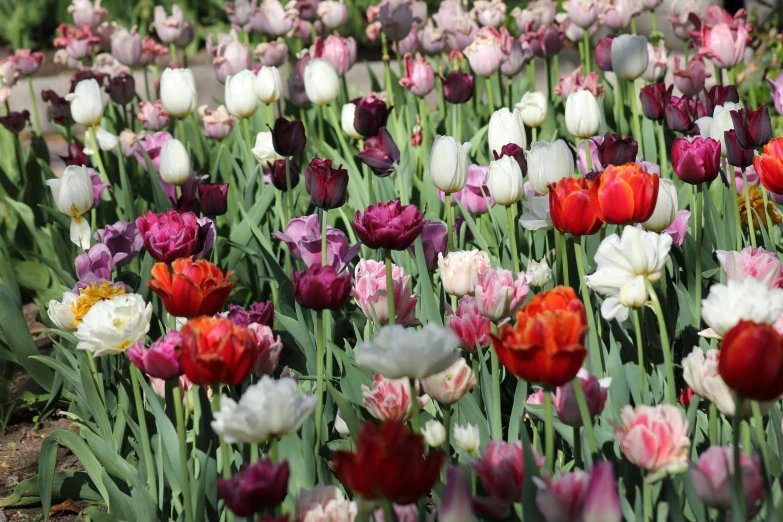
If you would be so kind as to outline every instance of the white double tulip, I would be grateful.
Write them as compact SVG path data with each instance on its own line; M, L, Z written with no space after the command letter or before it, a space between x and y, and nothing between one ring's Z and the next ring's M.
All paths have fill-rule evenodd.
M546 96L542 92L536 91L525 93L520 102L514 106L520 111L522 121L529 127L533 128L540 127L545 122L548 111L548 104Z
M642 226L647 230L660 233L671 225L675 220L678 209L678 195L676 187L672 181L667 179L660 179L658 194L653 214Z
M162 145L160 153L159 174L160 178L167 183L174 185L182 185L190 179L191 165L188 153L183 143L177 139L173 138L168 140Z
M702 318L709 328L698 333L704 337L721 339L739 322L743 320L772 325L783 313L783 289L771 289L766 285L751 277L747 277L742 280L730 280L725 284L715 284L711 286L707 297L702 300Z
M309 62L305 68L304 73L304 82L306 95L310 102L316 105L328 105L334 101L339 94L339 78L336 70L326 59L314 59Z
M526 151L527 171L528 179L533 190L540 195L545 195L549 193L548 185L566 177L573 177L575 165L573 153L564 140L559 139L553 142L539 141L531 143L530 150Z
M258 98L254 90L255 88L256 79L251 70L244 70L225 79L225 99L226 107L231 115L241 118L249 118L255 113L258 107Z
M449 252L446 257L439 253L438 258L438 268L443 288L448 294L460 297L474 294L481 273L490 266L490 259L486 252L474 249L470 251L457 251Z
M429 173L434 186L448 195L463 189L467 183L469 166L468 151L470 143L462 144L454 137L438 135L433 144L430 156Z
M89 211L94 203L94 193L91 179L88 169L83 166L72 165L66 168L60 178L46 180L51 190L56 207L64 214L72 218L70 226L70 240L84 250L90 249L90 226L88 222L82 215Z
M515 204L520 201L524 193L524 183L523 174L519 165L513 157L509 156L504 156L499 159L491 162L489 166L487 178L487 187L490 195L497 204L504 206L510 206Z
M75 315L71 306L79 297L75 292L65 291L60 301L53 299L49 301L48 311L48 315L57 328L67 332L72 332L76 329L74 325L75 319Z
M283 93L283 88L281 76L279 70L275 67L263 66L258 72L255 77L254 84L254 92L260 102L269 105L279 100Z
M640 35L623 34L614 38L611 43L611 59L613 71L618 78L622 80L632 81L641 77L645 72L648 66L649 60L648 46L647 37Z
M74 121L87 127L98 125L102 117L104 106L103 108L102 92L98 82L94 79L87 79L79 82L76 86L73 93L66 95L66 99L70 102L71 115Z
M193 75L190 69L176 69L166 68L162 74L160 80L160 94L162 105L169 115L175 118L183 118L187 116L196 109L197 98L195 82Z
M78 340L77 349L85 350L91 352L94 357L123 353L129 347L142 338L149 331L152 312L152 304L147 302L138 294L121 294L109 300L102 300L93 305L85 315L79 324L74 334Z
M542 287L550 281L552 276L552 272L547 262L546 258L542 258L541 263L531 259L528 264L526 272L526 275L530 285L534 287Z
M504 107L492 113L488 127L488 142L490 149L490 155L494 152L500 154L503 147L508 144L517 144L520 148L525 149L527 145L527 140L523 121L519 109L515 108L513 112L509 109Z
M574 136L578 138L588 138L596 135L600 127L601 121L601 112L595 97L589 90L579 90L570 94L566 100L565 117L567 130Z

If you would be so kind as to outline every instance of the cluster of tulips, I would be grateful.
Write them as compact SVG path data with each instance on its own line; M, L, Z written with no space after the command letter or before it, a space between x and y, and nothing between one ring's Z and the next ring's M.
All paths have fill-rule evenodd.
M686 51L673 59L673 85L663 82L670 61L656 18L657 0L539 0L508 12L505 2L444 0L430 17L424 1L384 0L366 11L366 39L381 41L383 76L367 71L378 92L362 93L345 78L358 59L356 39L340 34L351 8L341 1L238 0L224 7L232 31L204 38L217 81L225 86L223 105L197 107L198 89L185 52L203 33L179 8L156 7L150 35L112 23L99 0L72 0L73 24L60 25L55 60L73 70L70 93L34 92L32 79L44 55L21 49L0 64L3 138L15 146L0 192L15 220L2 228L0 295L11 333L25 295L47 304L40 316L56 349L50 357L28 352L29 335L4 338L19 361L46 390L63 394L63 414L76 421L76 435L56 432L45 440L35 490L46 509L69 489L51 457L58 443L69 447L84 465L85 498L103 500L87 514L116 520L249 520L315 522L511 519L535 521L776 520L782 508L783 258L778 203L783 203L783 141L780 115L772 115L746 73L765 37L741 12L674 1L668 21ZM47 116L69 144L65 171L54 174L42 139L36 96L48 104ZM13 111L15 84L26 76L33 96L32 110ZM560 77L558 57L578 47L579 68ZM50 285L42 288L24 286L28 267L43 271ZM775 113L783 111L783 74L770 82ZM545 92L536 91L537 60L544 63ZM651 19L650 38L637 33L637 20ZM19 134L30 128L32 144L25 152Z

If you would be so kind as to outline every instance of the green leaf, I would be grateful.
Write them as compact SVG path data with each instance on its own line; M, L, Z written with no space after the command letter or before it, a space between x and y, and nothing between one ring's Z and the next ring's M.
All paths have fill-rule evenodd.
M5 285L0 285L0 317L2 317L2 325L3 333L10 349L25 369L36 382L47 391L51 390L54 377L53 371L40 362L30 358L40 353L32 338L22 313L21 306L12 292Z
M53 499L67 499L97 501L103 500L86 472L82 471L67 470L55 472L53 476L51 495ZM4 499L0 500L0 508L19 507L40 504L41 500L39 485L39 477L35 476L19 483L15 488L13 493Z

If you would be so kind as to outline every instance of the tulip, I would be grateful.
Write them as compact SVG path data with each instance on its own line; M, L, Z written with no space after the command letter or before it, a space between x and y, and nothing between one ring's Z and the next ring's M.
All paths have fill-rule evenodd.
M708 506L725 512L732 508L732 490L735 486L734 473L733 448L729 446L711 446L701 454L698 464L690 463L690 475L696 494L700 500ZM745 513L749 519L755 516L760 509L764 492L758 456L752 459L743 453L740 453L740 464L742 471L743 497L745 501Z
M201 116L205 135L208 137L217 141L221 141L227 137L231 132L234 125L238 120L235 116L230 116L225 106L221 105L214 111L210 111L205 104L198 109L198 114Z
M591 194L595 193L594 188L598 182L584 178L564 178L549 187L549 205L551 209L551 217L554 227L561 232L577 236L594 234L602 227L603 221L591 202Z
M431 56L437 55L442 51L446 44L445 35L443 30L435 26L432 18L429 18L424 26L417 34L419 45L424 53Z
M501 27L501 45L506 56L500 67L500 72L508 78L512 78L518 74L530 61L534 57L533 52L528 42L513 38L505 27Z
M72 14L75 27L80 27L86 24L93 28L97 27L104 21L109 11L101 6L101 0L73 0L72 5L68 6L68 12Z
M471 68L475 74L487 78L496 73L505 57L500 41L499 33L494 29L490 27L485 27L478 31L472 43L463 50L470 63Z
M704 321L710 328L700 333L704 337L721 338L726 336L731 329L741 321L753 321L760 324L773 325L783 312L783 290L776 288L771 288L753 278L749 277L741 280L728 280L726 284L715 284L711 286L708 296L702 302L702 314Z
M422 97L431 92L434 87L435 76L432 67L426 59L418 53L414 61L413 55L409 53L404 56L404 66L405 74L399 81L400 85L406 88L415 96Z
M552 24L548 24L541 27L534 33L530 34L529 44L535 56L543 58L551 58L559 53L563 46L565 36L561 28Z
M467 170L467 181L465 185L461 190L452 193L452 197L456 200L460 202L467 212L473 215L480 215L486 213L490 207L494 205L494 201L489 194L489 190L487 186L487 177L489 168L485 166L474 165L470 165ZM439 191L440 198L445 200L445 192ZM430 172L444 172L431 168Z
M727 86L715 85L708 90L705 89L705 100L706 115L713 116L715 107L724 105L728 103L737 104L739 103L739 94L735 85L731 85Z
M599 68L604 71L611 72L612 70L612 52L611 52L614 36L606 36L598 41L595 51L595 61Z
M139 112L137 115L138 120L142 123L147 130L154 131L159 131L167 126L170 119L168 114L163 107L162 103L159 99L154 103L144 100L139 104Z
M282 116L276 119L272 133L273 144L275 152L280 155L286 157L294 156L301 153L304 149L306 144L306 139L304 126L302 122L298 120L288 120Z
M166 309L171 316L192 318L203 315L215 315L224 305L234 285L228 278L232 275L230 271L224 276L222 271L214 265L202 259L194 262L188 258L177 258L172 263L173 275L169 272L168 267L165 263L156 263L152 270L152 277L147 286L160 296Z
M684 138L676 138L672 146L672 165L673 169L680 179L690 184L698 184L711 181L717 178L720 171L720 154L721 146L719 142L710 138L697 137L690 141ZM761 176L763 184L763 176Z
M691 97L696 96L704 89L705 80L712 75L706 71L706 67L703 59L697 57L689 61L685 69L680 69L680 57L674 57L674 83L680 91L687 96Z
M253 324L264 325L262 326L272 327L274 320L274 304L270 301L265 302L256 302L251 304L249 310L247 310L237 305L229 305L229 310L225 316L235 324L240 327L247 327Z
M347 103L342 107L341 116L341 126L344 133L350 137L357 140L361 139L364 137L356 131L354 122L357 106L353 103Z
M671 96L669 104L665 107L665 116L668 126L674 131L689 134L694 134L694 121L706 115L706 111L703 106L696 100L690 100L686 97L679 98Z
M331 160L322 160L318 158L314 158L305 170L305 187L315 206L326 210L337 208L345 204L347 194L348 176L347 170L340 168L342 167L333 168Z
M774 138L763 147L763 153L754 158L754 167L762 184L766 189L775 194L783 194L783 138Z
M252 72L248 70L243 70L233 76L227 76L225 83L225 96L226 106L230 114L239 118L249 118L255 113L258 107L258 98L255 91L256 79Z
M305 90L309 101L317 105L329 105L336 99L339 93L339 81L337 72L329 62L323 59L313 59L306 66L303 74Z
M783 337L769 324L753 322L758 318L742 319L727 332L722 342L718 367L718 372L727 385L744 399L760 401L776 401L783 393Z
M734 130L734 126L731 113L741 109L741 105L729 102L719 106L715 106L712 119L709 126L709 134L712 139L721 142L721 152L725 158L727 151L725 140L725 132Z
M135 95L135 82L132 75L125 73L123 73L110 79L109 84L106 88L106 92L109 94L112 101L120 105L126 105L134 99Z
M73 93L69 94L65 97L70 103L71 115L74 121L87 127L98 125L103 115L103 103L101 97L101 91L98 82L93 79L89 79L78 83Z
M255 94L262 103L269 105L279 100L283 93L282 82L279 70L275 67L264 66L258 71L253 85Z
M644 73L648 66L649 57L647 49L647 38L643 36L623 34L613 39L611 47L612 69L620 80L632 81L641 77Z
M259 61L262 67L279 67L283 65L288 57L288 46L280 37L279 39L268 42L263 42L258 45L253 52L254 57Z
M546 120L548 109L548 105L546 97L543 93L537 91L525 93L520 102L514 106L520 113L520 117L523 123L529 127L533 128L540 127Z
M370 205L363 213L357 210L352 225L359 238L368 248L375 249L383 248L387 250L404 250L411 246L415 240L421 233L423 226L423 215L415 205L402 206L398 199L384 203L380 202L375 205Z
M487 179L487 186L490 194L495 202L501 205L506 206L514 205L522 198L524 185L523 174L516 160L510 156L505 156L500 159L490 163Z
M362 312L368 320L375 320L383 326L389 323L389 311L387 299L388 287L387 288L386 268L383 262L361 259L357 265L355 271L354 284L351 293ZM394 294L395 312L394 324L399 324L405 326L420 324L420 321L412 316L419 299L419 295L411 294L411 276L405 275L403 269L396 265L392 264L392 289Z
M489 123L488 140L491 151L500 151L504 145L511 143L515 144L523 149L528 145L520 110L515 108L513 114L509 109L504 107L496 111L492 116Z
M95 201L93 187L88 168L76 166L68 166L60 178L47 180L47 184L51 189L55 205L63 214L71 216L70 235L71 241L87 250L90 244L90 224L81 216L92 208Z
M429 396L442 404L450 405L456 403L465 395L469 392L476 383L476 377L470 366L466 363L465 359L460 357L454 364L442 372L434 374L422 380L422 385L425 391Z
M517 502L522 498L522 493L525 480L525 467L524 456L520 442L509 443L502 440L491 440L479 459L471 462L471 467L483 486L488 495L494 500L506 504ZM533 466L541 468L543 464L543 458L538 455L535 450L531 449L534 460Z
M475 300L471 295L461 297L458 303L456 312L453 312L448 315L448 325L456 334L460 341L460 348L473 353L476 349L477 345L486 348L489 344L489 336L491 323L489 319L480 314Z
M119 221L111 225L106 225L105 228L97 230L94 236L95 239L100 241L107 246L113 257L113 262L115 266L122 266L127 264L137 256L143 246L143 239L137 228L135 222L129 222Z
M477 0L474 4L471 14L482 26L489 27L496 27L502 24L505 18L506 10L506 4L501 0Z
M337 310L346 302L350 294L351 286L351 274L338 275L336 270L331 266L312 265L305 271L293 271L292 278L294 296L297 302L303 307L318 311L325 310Z
M412 397L410 393L410 379L387 379L380 375L374 375L371 388L361 385L363 403L369 414L380 421L404 422L410 418ZM416 392L415 396L420 410L431 400L426 396L419 398L419 385L417 381L415 388Z
M384 177L388 176L395 171L396 165L400 159L400 152L390 133L383 127L378 131L378 135L366 139L363 150L357 155L360 161L365 164L372 170L374 174L380 177Z
M393 107L388 107L384 101L374 96L370 96L356 100L353 125L358 134L366 138L372 137L376 137L382 128L386 126L386 122Z
M0 117L0 122L10 133L17 134L23 130L24 130L25 126L30 123L30 115L29 111L25 110L21 112L9 112L6 116Z
M596 463L590 473L583 471L574 471L560 474L556 482L549 479L545 481L537 477L533 479L537 487L536 496L536 504L546 522L552 522L576 520L600 520L605 522L622 521L622 514L612 464L608 462Z
M68 127L70 127L73 123L70 107L70 102L65 98L58 96L57 93L51 90L43 90L41 93L41 98L43 101L52 104L48 107L47 114L48 119L54 123ZM0 74L0 81L2 78L2 74Z
M638 145L631 137L621 138L615 134L607 132L602 140L597 146L600 156L599 166L606 167L611 165L620 166L630 163L634 163L636 159L638 151Z
M664 119L665 115L665 109L668 105L674 85L670 85L667 90L665 83L659 83L643 87L640 91L640 99L642 107L642 112L645 117L652 120L657 121Z
M439 450L432 450L425 455L423 436L411 433L404 424L388 421L379 426L371 423L363 424L358 438L356 454L342 449L332 453L332 466L337 477L354 495L366 500L376 500L383 499L403 505L415 502L421 497L429 493L440 475L441 468L447 457L445 453ZM395 448L391 452L386 448Z
M158 170L160 178L167 183L174 185L181 185L188 181L191 171L190 159L187 150L180 140L172 138L166 141L162 146L160 154L160 166Z
M344 3L337 1L323 1L318 4L317 11L317 15L325 26L330 29L337 29L344 25L348 19L348 11L346 6Z
M457 425L454 426L453 435L455 447L460 451L466 454L471 455L479 449L480 443L480 434L477 425L466 424L465 426Z
M339 76L344 76L352 65L351 52L349 41L335 34L328 36L324 41L321 37L317 37L313 46L310 51L312 58L317 59L324 59L331 64Z
M230 478L218 478L217 483L218 494L225 502L227 507L235 514L242 517L251 517L255 514L275 507L282 503L287 494L287 485L290 473L288 461L284 460L278 464L273 464L270 459L263 459L250 465Z
M470 251L461 251L449 252L446 257L438 255L438 265L444 290L451 295L461 297L467 295L473 295L478 284L481 273L490 266L489 258L486 252L475 250Z
M310 216L292 219L288 224L285 233L277 232L273 233L274 237L285 242L292 256L303 261L307 267L322 264L321 247L322 247L321 236L318 220L318 216L315 214ZM350 246L347 236L341 231L327 226L327 264L335 268L339 274L348 263L359 251L360 244Z
M257 345L254 334L247 329L237 327L229 319L203 316L189 321L181 328L182 340L180 344L180 360L186 375L195 384L209 384L222 383L235 385L243 381L257 358ZM226 400L226 410L228 405Z
M678 206L678 197L677 190L674 184L671 180L662 179L660 182L657 201L655 205L655 209L651 217L642 224L645 229L655 232L661 233L670 226L676 218Z
M66 63L73 61L81 60L90 54L96 44L100 44L100 38L94 35L92 28L88 25L84 25L80 27L69 27L65 24L60 24L58 31L61 36L55 38L53 42L56 47L64 47L66 59ZM57 63L57 58L54 62Z
M143 372L153 377L166 380L181 375L182 371L178 356L178 347L181 340L181 333L176 330L171 330L166 335L161 337L146 349L138 342L127 350L129 359Z
M421 235L425 263L428 271L436 269L438 265L438 255L447 251L447 230L446 225L438 221L434 221L424 220ZM408 248L411 254L415 256L415 250L413 246Z
M649 220L653 213L658 196L660 178L656 175L647 173L637 163L629 163L618 167L611 164L598 178L592 187L594 211L602 221L612 224L640 223Z
M543 196L537 194L528 183L525 186L525 198L522 202L524 207L527 211L520 217L519 222L521 226L527 230L550 230L554 228L551 215L549 195Z
M571 288L559 286L550 291L538 294L517 314L517 324L514 328L507 324L501 327L497 335L491 335L492 343L502 364L514 375L529 382L558 387L574 378L588 352L583 343L587 331L584 305L579 301ZM567 331L561 329L567 324Z
M655 82L663 78L667 70L668 58L664 41L660 40L657 47L654 47L651 43L647 42L648 65L642 76L643 79L649 82Z
M712 27L706 23L701 25L701 47L698 55L708 57L716 67L729 69L741 63L744 56L746 47L751 43L751 39L744 23L736 24L720 23Z
M195 81L192 72L188 69L174 69L168 68L163 71L160 80L160 89L161 101L164 108L171 116L182 119L189 115L196 107L196 101L197 101Z
M524 274L518 274L515 282L511 271L501 269L487 268L480 273L478 283L475 288L475 296L480 313L497 323L513 314L522 304L527 296L529 290L527 278Z
M457 71L452 71L445 80L442 77L444 98L451 103L458 104L465 103L470 100L473 94L474 86L474 76Z
M424 427L421 432L428 446L432 448L436 448L442 446L446 441L446 431L444 426L438 421L433 419L426 422Z
M728 280L740 280L750 277L762 282L771 289L783 287L783 264L774 253L769 252L762 248L748 247L739 252L716 250L716 256Z
M47 313L49 318L55 327L66 332L73 332L76 328L76 317L72 308L77 301L79 295L69 291L65 291L60 301L53 299L49 301Z
M741 169L745 169L753 164L754 154L752 149L744 149L738 142L736 131L732 130L724 133L724 141L727 159L728 163L733 166Z
M274 138L272 132L259 132L256 138L255 145L251 152L259 163L265 167L279 160L284 159L281 155L277 153L274 147Z
M783 114L783 74L778 73L774 81L768 76L766 77L767 83L770 89L774 108L778 114Z
M89 351L93 357L123 353L129 347L144 336L149 330L152 311L152 305L145 302L139 294L123 294L107 299L101 300L92 305L87 313L83 315L74 333L78 341L76 349Z
M113 258L109 249L104 244L95 244L88 251L78 255L74 260L78 284L99 283L103 281L111 281L111 277L114 266Z
M532 142L530 150L525 153L528 167L528 178L532 187L538 194L543 195L547 194L549 190L548 186L566 177L572 176L574 171L574 161L572 153L565 141L561 139L552 142Z
M742 108L730 111L731 117L739 146L745 149L751 149L760 148L770 141L772 133L771 126L771 122L768 110L765 105L761 105L756 111L750 109Z
M595 135L599 128L601 121L601 116L597 101L594 95L588 91L584 90L579 90L569 95L566 104L565 113L566 127L571 134L578 138L586 138Z
M295 505L295 520L306 522L316 522L328 520L341 521L349 521L355 519L357 512L356 502L347 500L340 489L334 486L317 485L311 490L301 490L296 498Z
M156 261L166 263L182 257L187 257L192 255L196 258L202 258L215 242L215 232L214 223L206 218L198 218L191 212L181 213L170 208L166 213L157 215L150 211L136 220L137 227L144 239L144 247Z
M33 52L29 49L17 49L13 55L8 57L8 62L14 65L16 71L22 76L30 76L36 73L44 62L45 58L44 54L40 52ZM5 83L11 83L7 78ZM6 77L5 74L0 74L0 76Z
M429 173L433 184L440 190L448 194L454 193L463 189L467 183L468 173L468 156L467 149L456 138L438 135L433 144L430 156Z
M452 330L431 322L419 330L407 329L400 325L385 326L373 337L359 346L356 352L355 359L357 366L364 368L390 379L399 379L405 377L412 379L422 379L443 371L450 367L459 357L456 349L459 344L459 340Z

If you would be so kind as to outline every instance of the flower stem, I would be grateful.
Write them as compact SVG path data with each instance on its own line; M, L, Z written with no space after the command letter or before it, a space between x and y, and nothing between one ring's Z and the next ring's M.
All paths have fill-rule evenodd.
M511 254L513 270L515 275L520 272L519 251L518 252L516 230L514 224L514 219L511 206L506 206L506 210L511 247Z
M172 393L175 411L179 451L181 483L183 496L183 502L185 509L185 521L190 522L194 520L189 481L190 481L190 476L188 468L188 461L186 435L186 420L178 378L168 379L169 384L173 382L173 389ZM219 404L219 394L216 394L218 398L216 402ZM223 443L221 438L221 445Z
M389 319L388 322L389 325L395 325L396 315L393 286L393 267L391 255L391 250L387 249L385 252L385 269L386 275L387 297Z
M643 392L643 396L646 395L647 388L646 379L646 374L641 326L638 309L634 308L632 311L637 350L638 366L638 384Z
M592 455L598 451L598 447L596 441L592 423L592 418L589 411L581 382L577 376L572 380L572 384L580 414L587 438L589 449L588 464L592 464Z
M447 193L445 196L445 207L447 227L447 251L451 252L455 251L455 241L453 229L453 217L451 205L451 194Z
M493 408L491 424L492 438L495 440L503 440L500 396L500 370L499 359L496 351L493 346L490 347L491 357L492 393L492 406ZM491 327L493 334L497 334L497 326L493 323Z
M769 204L767 188L761 187L764 209L765 223L767 227L767 231L769 239L772 244L775 244L775 238L773 230L773 225L769 211Z
M590 345L592 357L591 368L595 376L602 377L605 375L602 360L602 349L597 329L590 293L585 281L585 272L583 256L582 238L575 238L573 243L582 296L588 321Z
M591 72L591 56L592 58L591 49L591 44L590 40L589 31L585 30L583 32L584 65L584 74L587 75Z
M644 480L642 485L643 489L643 521L646 522L653 520L652 506L651 489L651 484L646 480Z
M328 209L321 209L321 258L322 266L327 266L327 215Z
M745 513L745 503L744 496L743 475L741 465L741 452L739 443L742 421L741 409L743 399L737 393L736 398L735 414L732 421L733 457L733 480L737 495L740 520L746 520Z
M658 297L653 286L646 277L645 282L659 325L661 347L664 357L668 396L665 400L671 404L675 404L676 400L675 382L673 369L672 358L666 324Z
M575 464L575 468L580 469L584 468L583 460L582 455L581 432L579 426L575 426L572 428L573 432L573 452Z
M445 430L445 450L448 456L450 456L451 452L450 437L451 439L452 408L451 404L445 404L443 408L443 423Z
M760 442L765 440L765 436L763 424L763 420L759 404L757 401L752 401L751 405L752 407L753 419L756 431L757 438ZM762 456L762 461L764 465L764 469L769 469L769 458L766 444L760 443L759 445Z
M558 283L569 287L568 266L565 235L556 229L555 230L556 263L560 266L559 272L560 278Z
M345 161L352 167L354 171L358 170L354 161L353 156L348 146L336 111L335 104L333 103L329 105L329 116L334 129L337 136L345 157ZM323 138L323 133L320 134Z
M702 271L702 258L703 224L702 213L703 215L703 187L701 183L694 186L695 192L694 222L696 247L696 275L695 273L696 280L694 304L696 308L695 327L700 330L701 322Z
M385 33L381 32L382 54L382 59L384 66L384 77L387 100L389 106L394 106L394 95L389 61L390 62L388 43Z
M719 444L718 437L718 415L717 408L714 403L710 402L708 413L709 417L709 437L710 445L714 446Z
M423 171L426 172L429 167L430 155L429 132L429 128L428 111L427 106L423 97L420 97L418 101L420 120L421 120L422 136L422 140L421 145L422 149L422 159Z
M253 144L249 124L249 118L242 118L242 126L245 137L246 142L248 149L252 149ZM182 124L182 120L179 120L180 128L179 132L184 138L184 124Z
M285 156L285 165L286 187L286 192L284 196L284 204L285 210L283 218L286 224L293 218L292 199L291 188L290 167L290 158Z
M323 310L317 311L316 328L317 356L317 374L316 393L317 399L315 417L316 426L315 433L314 456L317 469L319 456L323 411L324 373L325 341L325 337L323 315Z
M184 118L177 118L177 138L184 144L186 141L186 134L184 122ZM247 137L248 141L248 145L249 149L252 146L250 141L249 130L246 130ZM247 124L248 120L243 118L244 124L246 129L248 129Z
M494 95L492 86L491 77L485 77L485 83L487 92L488 100L488 105L490 110L490 114L493 114L495 112Z
M42 135L37 101L33 84L32 76L27 76L29 87L36 127L37 134L40 136Z
M172 62L177 62L177 58L176 47L174 43L172 42L169 47L170 47L170 51L171 59Z
M545 421L545 470L551 474L553 473L554 455L554 438L553 415L553 410L552 393L550 389L544 389Z
M661 172L661 178L668 178L667 174L668 168L668 161L667 150L664 132L664 127L662 122L656 122L657 132L659 151L659 160Z
M552 59L548 56L545 61L545 69L547 84L548 100L551 107L554 107L553 90L553 85L551 69L552 69Z
M587 173L591 172L593 169L591 153L590 143L588 138L583 139L585 148L585 152L587 167Z
M148 479L148 486L152 497L157 499L156 468L151 451L149 435L139 383L139 377L140 371L135 365L131 364L130 369L132 387L141 436L144 464L147 471Z
M89 126L90 137L92 142L92 147L94 151L93 157L97 164L98 168L101 178L104 183L109 183L109 181L102 159L100 152L101 152L100 145L99 147L95 126Z
M416 386L416 380L410 377L409 382L409 393L411 401L411 424L412 430L416 433L420 433L420 422L419 401L418 392Z
M737 235L736 240L736 251L742 251L742 244L743 240L741 228L741 220L738 199L738 192L736 182L736 178L733 166L730 165L726 159L725 172L731 188L733 201L732 204L734 214L736 231Z
M640 119L634 80L629 81L630 93L630 97L633 119L633 134L635 139L638 144L642 144L642 137L640 123Z
M757 246L753 218L753 210L751 204L750 191L745 167L742 170L743 184L743 188L745 203L745 208L748 225L748 233L751 245L754 249Z

